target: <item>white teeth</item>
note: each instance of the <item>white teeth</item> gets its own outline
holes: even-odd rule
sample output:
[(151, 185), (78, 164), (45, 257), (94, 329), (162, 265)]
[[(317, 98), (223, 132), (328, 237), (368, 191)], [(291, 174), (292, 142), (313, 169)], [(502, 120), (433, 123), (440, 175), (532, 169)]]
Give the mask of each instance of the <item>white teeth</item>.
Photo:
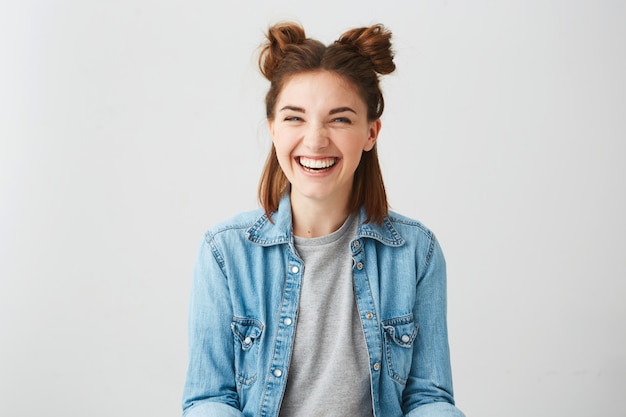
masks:
[(328, 168), (334, 165), (336, 161), (336, 158), (318, 159), (311, 159), (304, 157), (300, 157), (299, 161), (302, 166), (306, 168), (313, 169), (323, 169)]

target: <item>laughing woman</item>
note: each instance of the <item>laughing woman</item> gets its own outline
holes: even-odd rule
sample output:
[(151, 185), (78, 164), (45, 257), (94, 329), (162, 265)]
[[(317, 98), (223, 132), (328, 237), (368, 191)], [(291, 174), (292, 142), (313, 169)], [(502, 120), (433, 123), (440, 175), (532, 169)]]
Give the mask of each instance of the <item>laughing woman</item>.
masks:
[(259, 194), (262, 210), (239, 215), (210, 229), (202, 240), (194, 273), (189, 318), (189, 364), (182, 405), (185, 417), (244, 416), (297, 416), (460, 417), (464, 415), (454, 405), (447, 333), (445, 261), (435, 235), (419, 222), (389, 211), (376, 149), (384, 104), (378, 77), (395, 71), (390, 32), (380, 25), (350, 30), (329, 46), (307, 37), (300, 25), (285, 23), (270, 27), (259, 60), (260, 71), (271, 83), (266, 99), (267, 121), (273, 144), (260, 181)]

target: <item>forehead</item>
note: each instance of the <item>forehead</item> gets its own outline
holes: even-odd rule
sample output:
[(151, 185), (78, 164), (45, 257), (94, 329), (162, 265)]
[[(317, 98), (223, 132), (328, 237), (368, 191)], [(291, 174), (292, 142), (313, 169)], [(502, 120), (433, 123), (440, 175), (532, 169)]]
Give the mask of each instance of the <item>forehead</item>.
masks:
[(316, 71), (296, 74), (287, 79), (279, 95), (277, 102), (285, 104), (292, 104), (305, 105), (308, 103), (312, 105), (327, 105), (332, 106), (339, 105), (366, 106), (361, 98), (355, 85), (344, 77), (333, 72), (327, 71)]

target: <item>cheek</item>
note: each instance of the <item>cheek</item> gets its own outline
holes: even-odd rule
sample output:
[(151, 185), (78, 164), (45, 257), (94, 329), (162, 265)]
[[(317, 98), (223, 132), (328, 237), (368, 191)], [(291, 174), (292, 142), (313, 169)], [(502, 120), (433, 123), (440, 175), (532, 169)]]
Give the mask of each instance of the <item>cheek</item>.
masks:
[(348, 143), (350, 145), (346, 148), (346, 152), (353, 158), (360, 159), (363, 152), (367, 149), (368, 145), (368, 141), (361, 136), (357, 136), (352, 138)]
[(293, 141), (287, 136), (283, 132), (275, 130), (272, 136), (272, 141), (275, 149), (278, 156), (289, 156), (293, 149), (294, 145)]
[(279, 163), (279, 164), (283, 169), (287, 167), (291, 159), (291, 157), (289, 149), (279, 142), (274, 141), (274, 146), (277, 159)]
[(279, 141), (274, 140), (273, 142), (276, 153), (279, 159), (281, 159), (288, 155), (288, 151), (284, 145), (284, 144)]

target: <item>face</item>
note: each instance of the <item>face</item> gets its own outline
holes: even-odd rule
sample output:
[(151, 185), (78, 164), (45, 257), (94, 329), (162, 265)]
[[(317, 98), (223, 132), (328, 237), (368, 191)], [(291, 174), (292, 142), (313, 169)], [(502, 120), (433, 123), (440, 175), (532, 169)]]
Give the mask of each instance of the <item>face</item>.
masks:
[(297, 74), (287, 81), (277, 100), (273, 119), (268, 122), (280, 166), (291, 184), (291, 193), (292, 205), (310, 202), (319, 202), (328, 203), (342, 209), (347, 206), (351, 193), (354, 174), (364, 151), (373, 149), (380, 127), (380, 119), (372, 122), (367, 120), (367, 108), (354, 86), (339, 75), (325, 71)]

